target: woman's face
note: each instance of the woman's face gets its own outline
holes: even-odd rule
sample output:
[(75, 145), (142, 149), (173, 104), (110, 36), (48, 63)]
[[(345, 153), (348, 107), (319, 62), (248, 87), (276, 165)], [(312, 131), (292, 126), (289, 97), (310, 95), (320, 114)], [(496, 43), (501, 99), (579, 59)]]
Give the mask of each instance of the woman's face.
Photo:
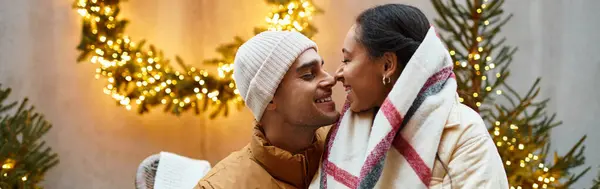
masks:
[[(343, 55), (343, 60), (336, 72), (336, 80), (342, 82), (348, 96), (348, 100), (351, 102), (350, 109), (354, 112), (361, 112), (381, 105), (387, 94), (386, 89), (382, 81), (384, 73), (383, 58), (370, 58), (367, 50), (362, 44), (357, 41), (358, 37), (356, 31), (356, 24), (349, 29), (344, 42), (342, 51)], [(390, 83), (386, 85), (391, 85), (394, 83)]]

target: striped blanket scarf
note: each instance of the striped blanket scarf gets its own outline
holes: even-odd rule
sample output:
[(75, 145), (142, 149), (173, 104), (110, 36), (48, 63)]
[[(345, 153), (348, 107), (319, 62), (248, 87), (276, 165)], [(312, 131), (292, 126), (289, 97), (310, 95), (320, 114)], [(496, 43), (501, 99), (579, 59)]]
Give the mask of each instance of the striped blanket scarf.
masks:
[(356, 113), (349, 110), (348, 101), (344, 106), (340, 120), (332, 128), (327, 138), (326, 145), (319, 171), (311, 184), (310, 188), (410, 188), (428, 188), (432, 175), (432, 170), (443, 129), (452, 107), (457, 99), (457, 86), (454, 74), (452, 70), (452, 61), (446, 49), (432, 26), (425, 38), (407, 64), (398, 80), (380, 108), (369, 112)]

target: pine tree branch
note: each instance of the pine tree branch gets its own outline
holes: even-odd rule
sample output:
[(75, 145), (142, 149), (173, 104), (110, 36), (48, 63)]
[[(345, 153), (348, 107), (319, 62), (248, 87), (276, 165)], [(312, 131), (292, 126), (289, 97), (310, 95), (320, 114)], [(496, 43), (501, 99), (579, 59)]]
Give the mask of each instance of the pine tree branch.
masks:
[(591, 188), (589, 189), (600, 189), (600, 171), (599, 171), (597, 176), (595, 180), (592, 182), (594, 182)]

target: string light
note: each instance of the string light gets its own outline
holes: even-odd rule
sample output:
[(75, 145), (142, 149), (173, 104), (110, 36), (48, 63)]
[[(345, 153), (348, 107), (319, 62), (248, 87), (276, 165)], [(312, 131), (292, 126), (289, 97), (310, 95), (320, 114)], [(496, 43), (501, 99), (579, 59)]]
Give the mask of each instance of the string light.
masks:
[(273, 8), (272, 14), (266, 17), (265, 19), (267, 23), (267, 30), (274, 31), (280, 31), (284, 30), (295, 31), (304, 31), (309, 25), (309, 23), (315, 13), (316, 9), (309, 1), (305, 0), (292, 0), (285, 6), (274, 5)]
[[(219, 60), (217, 77), (209, 75), (207, 71), (197, 69), (192, 67), (181, 74), (174, 70), (154, 47), (143, 46), (132, 41), (131, 37), (123, 33), (123, 28), (115, 29), (123, 20), (118, 17), (119, 1), (76, 0), (75, 9), (82, 19), (83, 23), (83, 39), (93, 39), (80, 42), (86, 47), (80, 52), (85, 56), (90, 50), (93, 54), (87, 59), (94, 63), (99, 63), (99, 67), (96, 71), (95, 78), (106, 77), (108, 84), (103, 89), (104, 93), (113, 97), (121, 105), (130, 111), (132, 102), (141, 106), (153, 106), (159, 104), (176, 103), (171, 112), (178, 114), (186, 110), (188, 106), (197, 106), (196, 101), (203, 98), (211, 90), (211, 100), (208, 105), (218, 105), (222, 103), (233, 104), (242, 104), (243, 102), (233, 81), (233, 58), (237, 49), (244, 41), (240, 39), (235, 41), (228, 52), (220, 52), (224, 58)], [(270, 2), (274, 9), (266, 19), (268, 30), (280, 30), (299, 31), (310, 37), (316, 33), (314, 26), (310, 23), (318, 8), (312, 4), (312, 0), (291, 0), (282, 4), (278, 2)], [(179, 102), (174, 103), (173, 99), (183, 99)], [(149, 107), (144, 107), (141, 112), (147, 111)], [(147, 98), (152, 98), (157, 100), (142, 100)], [(132, 90), (130, 86), (137, 87)], [(175, 93), (173, 89), (179, 90)]]
[(5, 160), (2, 166), (2, 169), (7, 169), (5, 170), (13, 169), (16, 162), (15, 161), (15, 160), (9, 158)]

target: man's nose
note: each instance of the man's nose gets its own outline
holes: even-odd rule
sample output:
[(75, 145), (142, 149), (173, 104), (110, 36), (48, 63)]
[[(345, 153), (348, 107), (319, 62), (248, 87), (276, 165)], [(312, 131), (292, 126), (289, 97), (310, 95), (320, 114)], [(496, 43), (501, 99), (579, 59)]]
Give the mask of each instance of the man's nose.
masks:
[(331, 88), (336, 84), (336, 81), (334, 77), (330, 74), (326, 72), (324, 72), (325, 76), (325, 78), (320, 82), (322, 83), (320, 83), (322, 87)]

